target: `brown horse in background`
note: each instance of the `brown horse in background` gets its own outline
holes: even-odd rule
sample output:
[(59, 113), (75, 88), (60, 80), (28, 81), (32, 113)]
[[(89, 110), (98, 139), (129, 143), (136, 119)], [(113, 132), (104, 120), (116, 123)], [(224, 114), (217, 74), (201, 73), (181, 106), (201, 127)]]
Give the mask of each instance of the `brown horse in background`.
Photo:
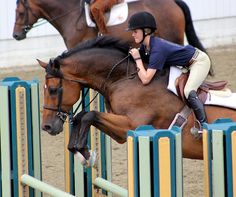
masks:
[[(96, 90), (104, 96), (108, 113), (93, 111), (82, 111), (75, 117), (73, 133), (68, 146), (70, 150), (81, 152), (88, 160), (88, 149), (86, 148), (88, 131), (91, 125), (96, 127), (110, 136), (119, 143), (124, 143), (126, 139), (127, 130), (133, 130), (140, 125), (153, 125), (156, 129), (160, 129), (168, 128), (175, 116), (185, 105), (182, 100), (167, 89), (168, 76), (168, 72), (159, 73), (148, 86), (143, 86), (137, 75), (136, 65), (132, 59), (130, 59), (128, 53), (130, 45), (122, 42), (114, 38), (106, 37), (102, 37), (81, 44), (50, 61), (49, 64), (39, 61), (40, 65), (46, 69), (44, 96), (44, 106), (42, 124), (42, 128), (54, 136), (63, 130), (64, 114), (68, 114), (75, 102), (79, 99), (80, 93), (80, 86), (83, 85)], [(187, 158), (198, 159), (202, 159), (203, 155), (202, 144), (202, 140), (196, 140), (189, 131), (194, 126), (194, 117), (193, 113), (188, 117), (188, 121), (182, 132), (183, 146), (183, 156)], [(232, 109), (216, 106), (206, 106), (207, 119), (211, 124), (216, 118), (226, 117), (236, 121), (236, 111)]]
[[(13, 32), (13, 37), (17, 40), (21, 40), (25, 38), (27, 33), (40, 18), (46, 19), (50, 24), (56, 28), (63, 38), (67, 48), (73, 48), (78, 43), (85, 40), (96, 37), (98, 32), (96, 28), (92, 28), (87, 26), (85, 18), (84, 0), (72, 0), (68, 1), (60, 0), (18, 0), (17, 3), (15, 24)], [(129, 3), (129, 17), (136, 12), (141, 11), (147, 11), (153, 14), (157, 21), (159, 36), (170, 41), (180, 44), (184, 44), (184, 33), (186, 34), (188, 42), (195, 47), (199, 48), (200, 50), (205, 51), (196, 34), (193, 25), (190, 11), (186, 3), (181, 0), (143, 0)], [(133, 42), (133, 40), (129, 33), (124, 31), (128, 27), (127, 22), (119, 25), (108, 27), (108, 34), (117, 37), (126, 41)]]

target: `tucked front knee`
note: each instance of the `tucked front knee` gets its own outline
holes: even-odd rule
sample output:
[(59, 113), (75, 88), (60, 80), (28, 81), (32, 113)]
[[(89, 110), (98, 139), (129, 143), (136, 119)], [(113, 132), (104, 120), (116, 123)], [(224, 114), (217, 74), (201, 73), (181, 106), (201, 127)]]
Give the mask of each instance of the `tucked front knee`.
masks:
[(194, 89), (186, 87), (184, 89), (184, 94), (186, 99), (188, 99), (190, 92)]
[(84, 124), (91, 125), (92, 124), (94, 120), (96, 115), (95, 111), (89, 111), (91, 112), (87, 112), (87, 114), (86, 114), (82, 117), (81, 122)]

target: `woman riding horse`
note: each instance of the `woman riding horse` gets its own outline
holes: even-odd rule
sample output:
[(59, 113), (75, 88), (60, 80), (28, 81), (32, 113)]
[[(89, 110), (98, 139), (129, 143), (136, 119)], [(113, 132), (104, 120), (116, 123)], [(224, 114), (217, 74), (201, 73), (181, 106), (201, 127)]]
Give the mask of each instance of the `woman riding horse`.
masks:
[[(187, 81), (186, 85), (184, 89), (184, 94), (188, 101), (188, 105), (192, 108), (194, 112), (196, 117), (200, 123), (199, 126), (201, 130), (202, 124), (206, 122), (206, 115), (203, 104), (200, 100), (197, 95), (197, 90), (202, 83), (206, 78), (208, 74), (210, 67), (210, 60), (208, 56), (203, 52), (197, 49), (190, 45), (182, 46), (184, 45), (178, 45), (157, 37), (151, 36), (157, 28), (155, 19), (150, 13), (146, 12), (139, 12), (131, 16), (128, 26), (128, 30), (132, 31), (132, 35), (136, 43), (141, 44), (140, 49), (134, 48), (130, 49), (130, 53), (135, 61), (137, 66), (138, 71), (138, 75), (141, 81), (145, 85), (151, 83), (152, 79), (156, 73), (162, 69), (167, 66), (173, 66), (177, 65), (180, 67), (189, 69), (189, 77)], [(148, 63), (147, 69), (145, 69), (143, 61)]]

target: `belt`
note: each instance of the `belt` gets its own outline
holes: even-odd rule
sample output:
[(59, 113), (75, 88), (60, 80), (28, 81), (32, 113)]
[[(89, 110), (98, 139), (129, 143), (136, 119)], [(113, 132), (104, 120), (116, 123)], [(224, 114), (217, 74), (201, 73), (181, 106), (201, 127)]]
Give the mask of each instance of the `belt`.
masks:
[(195, 52), (192, 57), (189, 61), (188, 63), (188, 67), (191, 66), (195, 61), (196, 63), (196, 60), (199, 54), (200, 53), (198, 49), (196, 49)]

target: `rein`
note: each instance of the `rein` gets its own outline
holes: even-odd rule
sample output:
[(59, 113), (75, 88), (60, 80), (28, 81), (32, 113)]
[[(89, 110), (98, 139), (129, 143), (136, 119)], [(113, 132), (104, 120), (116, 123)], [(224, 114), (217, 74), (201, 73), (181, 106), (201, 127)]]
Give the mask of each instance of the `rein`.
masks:
[[(108, 74), (106, 78), (106, 80), (110, 78), (111, 75), (115, 68), (124, 61), (126, 60), (127, 58), (128, 60), (127, 72), (128, 70), (129, 65), (129, 61), (128, 57), (129, 59), (130, 55), (129, 53), (128, 55), (115, 64), (114, 64), (112, 68)], [(103, 85), (104, 86), (106, 82), (107, 81), (105, 81)], [(128, 77), (128, 72), (127, 74)]]
[(59, 19), (65, 16), (78, 9), (80, 8), (78, 7), (76, 7), (62, 14), (51, 19), (43, 20), (37, 22), (31, 27), (33, 28), (43, 25), (47, 23), (50, 23)]
[[(76, 83), (80, 83), (81, 85), (81, 81), (77, 80), (71, 79), (64, 77), (62, 73), (58, 71), (56, 71), (49, 67), (50, 63), (49, 63), (46, 69), (46, 73), (52, 76), (45, 78), (47, 79), (54, 78), (58, 78), (60, 79), (59, 86), (56, 91), (58, 98), (58, 102), (57, 107), (48, 106), (44, 105), (43, 108), (48, 110), (55, 111), (58, 113), (56, 114), (64, 123), (66, 120), (67, 116), (69, 116), (71, 114), (62, 109), (61, 104), (62, 106), (63, 90), (62, 81), (63, 79), (66, 80)], [(108, 74), (101, 88), (105, 90), (106, 80), (108, 80), (110, 77), (115, 68), (128, 58), (128, 65), (127, 67), (129, 67), (129, 60), (130, 54), (128, 54), (128, 55), (115, 64), (114, 64), (112, 68)], [(70, 118), (70, 122), (73, 122), (73, 119), (80, 106), (81, 106), (84, 100), (84, 98), (88, 93), (89, 89), (87, 89), (87, 90), (83, 96), (81, 101), (74, 111), (71, 115)], [(98, 95), (99, 93), (97, 92), (95, 96), (93, 98), (84, 108), (87, 108), (95, 99)], [(136, 72), (130, 74), (131, 77), (128, 77), (128, 73), (127, 74), (127, 78), (129, 79), (134, 78), (131, 76), (134, 76), (137, 72), (136, 70)], [(127, 69), (128, 72), (128, 68)]]

